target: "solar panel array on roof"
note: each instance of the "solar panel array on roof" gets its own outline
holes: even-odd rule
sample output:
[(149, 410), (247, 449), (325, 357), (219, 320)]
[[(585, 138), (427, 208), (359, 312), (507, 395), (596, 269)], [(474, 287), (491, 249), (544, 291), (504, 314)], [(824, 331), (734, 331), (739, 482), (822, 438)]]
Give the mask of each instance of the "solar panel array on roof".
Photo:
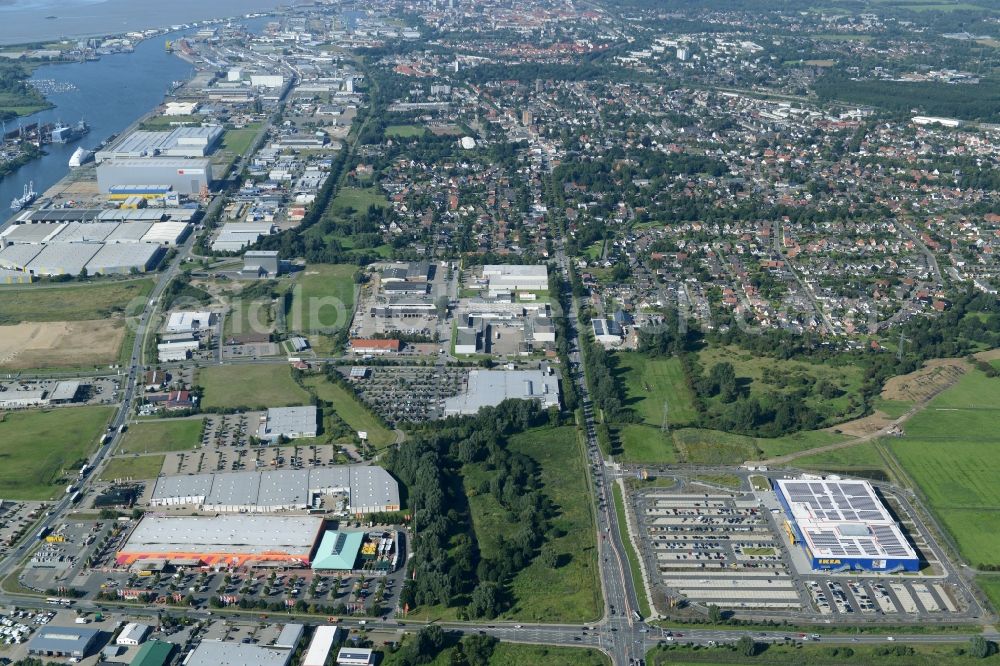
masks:
[(894, 519), (878, 498), (869, 482), (856, 480), (777, 480), (777, 486), (810, 550), (815, 557), (828, 558), (871, 558), (916, 559), (916, 553), (906, 540)]

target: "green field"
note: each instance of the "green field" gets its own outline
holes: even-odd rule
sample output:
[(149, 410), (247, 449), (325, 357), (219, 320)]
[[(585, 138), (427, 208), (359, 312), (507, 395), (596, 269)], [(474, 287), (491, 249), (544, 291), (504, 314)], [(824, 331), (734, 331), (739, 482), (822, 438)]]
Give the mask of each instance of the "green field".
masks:
[[(515, 576), (509, 588), (514, 604), (501, 618), (512, 620), (560, 622), (593, 620), (601, 614), (601, 601), (594, 526), (588, 487), (583, 483), (585, 463), (576, 428), (571, 427), (535, 429), (512, 437), (509, 447), (535, 459), (540, 466), (544, 493), (557, 508), (557, 515), (551, 522), (561, 536), (548, 538), (541, 549), (556, 551), (563, 560), (558, 568), (550, 568), (539, 557)], [(501, 508), (492, 495), (471, 495), (469, 499), (476, 535), (484, 556), (496, 549), (497, 540), (517, 519)], [(483, 465), (464, 467), (467, 489), (475, 487), (479, 478), (491, 474)]]
[(413, 125), (390, 125), (385, 130), (385, 136), (390, 138), (394, 137), (407, 138), (419, 136), (423, 136), (426, 131), (424, 127)]
[(360, 400), (347, 389), (339, 385), (328, 381), (321, 376), (314, 376), (306, 379), (304, 385), (320, 399), (331, 404), (337, 415), (355, 431), (367, 431), (369, 443), (376, 448), (382, 448), (394, 442), (395, 438), (394, 432), (384, 426)]
[(39, 285), (20, 287), (6, 287), (0, 291), (0, 325), (29, 322), (97, 320), (123, 314), (130, 316), (140, 313), (145, 306), (145, 300), (154, 285), (150, 278), (116, 282), (53, 287)]
[(226, 130), (223, 136), (221, 150), (232, 152), (235, 156), (242, 156), (248, 151), (254, 139), (260, 130), (260, 124), (253, 124), (245, 128)]
[(247, 332), (265, 332), (270, 333), (274, 332), (276, 318), (274, 304), (269, 297), (265, 299), (257, 298), (239, 298), (232, 303), (224, 321), (223, 334), (226, 339)]
[(712, 430), (693, 428), (686, 428), (671, 432), (679, 454), (686, 462), (705, 464), (736, 464), (760, 458), (761, 451), (756, 444), (755, 438)]
[(975, 581), (984, 592), (989, 599), (995, 611), (1000, 608), (1000, 575), (994, 574), (984, 574), (976, 577)]
[(1000, 484), (995, 483), (1000, 470), (1000, 436), (996, 424), (1000, 411), (1000, 379), (987, 377), (978, 370), (970, 370), (956, 384), (939, 395), (920, 413), (911, 418), (904, 426), (905, 437), (886, 439), (889, 449), (909, 476), (919, 487), (930, 506), (957, 543), (963, 557), (974, 566), (1000, 563)]
[(850, 438), (846, 435), (838, 434), (831, 431), (819, 430), (821, 431), (804, 431), (777, 438), (755, 438), (755, 444), (762, 452), (762, 457), (767, 458), (780, 456), (841, 442)]
[(309, 394), (292, 380), (290, 367), (269, 365), (230, 365), (226, 366), (212, 366), (201, 369), (196, 376), (196, 383), (204, 389), (203, 409), (235, 409), (239, 408), (254, 409), (264, 409), (270, 407), (305, 405), (309, 403)]
[(881, 412), (890, 418), (898, 418), (907, 412), (913, 406), (913, 402), (897, 400), (888, 400), (880, 398), (876, 398), (873, 405), (876, 410)]
[(720, 473), (718, 474), (705, 474), (692, 476), (692, 480), (699, 481), (709, 484), (734, 489), (738, 489), (742, 484), (741, 478), (734, 474)]
[(7, 499), (39, 500), (55, 498), (65, 490), (58, 481), (65, 467), (77, 468), (79, 462), (90, 455), (114, 410), (110, 407), (89, 406), (43, 410), (33, 410), (5, 413), (0, 421), (0, 458), (4, 464), (0, 466), (0, 497)]
[(364, 213), (372, 205), (383, 208), (388, 206), (388, 201), (383, 194), (373, 188), (365, 189), (349, 187), (343, 187), (338, 191), (336, 196), (331, 203), (327, 213), (342, 216), (350, 209), (357, 213)]
[(621, 460), (628, 463), (673, 463), (677, 461), (677, 456), (673, 441), (669, 434), (663, 432), (658, 428), (641, 424), (628, 424), (618, 429), (618, 435), (622, 451)]
[(793, 464), (797, 467), (822, 471), (839, 472), (874, 470), (884, 470), (884, 462), (874, 442), (867, 442), (858, 445), (803, 457), (795, 459)]
[(348, 325), (353, 312), (355, 293), (354, 275), (357, 270), (357, 266), (343, 265), (310, 264), (305, 270), (292, 290), (291, 310), (286, 314), (290, 329), (303, 332), (339, 329)]
[(120, 453), (154, 453), (191, 450), (199, 445), (202, 430), (203, 418), (164, 420), (134, 423), (128, 429), (118, 451)]
[(957, 640), (953, 643), (933, 645), (906, 644), (902, 641), (877, 645), (861, 645), (779, 644), (760, 647), (757, 656), (746, 657), (738, 653), (735, 646), (725, 645), (714, 648), (670, 646), (654, 649), (647, 654), (647, 663), (651, 666), (720, 666), (732, 664), (746, 664), (804, 666), (849, 666), (875, 664), (899, 666), (953, 666), (961, 664), (1000, 664), (1000, 655), (993, 655), (984, 659), (976, 659), (960, 651), (968, 648), (968, 641)]
[[(496, 645), (493, 653), (488, 662), (488, 666), (524, 666), (530, 664), (543, 664), (547, 666), (610, 666), (611, 662), (604, 654), (594, 649), (523, 644), (502, 642)], [(453, 661), (456, 650), (450, 646), (440, 653), (433, 661), (427, 662), (430, 666), (449, 666), (456, 663), (469, 663), (465, 661), (457, 662)], [(378, 663), (382, 666), (398, 666), (402, 663), (397, 653), (386, 653)]]
[(109, 460), (100, 477), (102, 481), (112, 481), (116, 479), (153, 479), (157, 477), (162, 469), (165, 457), (164, 455), (148, 455), (144, 456), (115, 457)]
[(699, 417), (694, 406), (693, 397), (685, 381), (683, 369), (680, 360), (676, 358), (652, 358), (633, 352), (616, 354), (620, 364), (620, 371), (624, 373), (620, 379), (626, 388), (627, 395), (626, 403), (638, 412), (645, 423), (658, 427), (662, 425), (664, 414), (664, 402), (668, 403), (668, 421), (672, 427), (677, 426), (694, 425)]

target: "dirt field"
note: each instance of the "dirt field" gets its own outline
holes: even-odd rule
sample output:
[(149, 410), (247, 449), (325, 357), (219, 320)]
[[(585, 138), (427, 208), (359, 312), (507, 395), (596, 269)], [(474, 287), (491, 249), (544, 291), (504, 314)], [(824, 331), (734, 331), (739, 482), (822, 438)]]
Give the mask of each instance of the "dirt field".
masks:
[(963, 359), (933, 359), (926, 362), (924, 367), (912, 373), (891, 378), (886, 383), (880, 396), (887, 400), (900, 400), (918, 402), (928, 399), (937, 393), (955, 383), (968, 369), (968, 363)]
[(119, 349), (125, 336), (125, 326), (122, 320), (95, 320), (91, 321), (24, 323), (0, 327), (0, 368), (15, 370), (37, 368), (77, 367), (108, 364), (117, 360)]

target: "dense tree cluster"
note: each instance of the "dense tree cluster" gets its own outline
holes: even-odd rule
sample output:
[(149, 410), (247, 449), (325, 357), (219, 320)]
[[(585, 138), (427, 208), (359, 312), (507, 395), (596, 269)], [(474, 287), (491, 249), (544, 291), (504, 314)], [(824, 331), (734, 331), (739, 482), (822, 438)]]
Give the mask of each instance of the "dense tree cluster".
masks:
[[(474, 417), (450, 418), (417, 431), (407, 445), (391, 452), (386, 465), (400, 480), (409, 493), (408, 503), (412, 511), (413, 548), (412, 577), (404, 587), (399, 600), (410, 607), (429, 604), (466, 605), (465, 614), (476, 617), (493, 617), (504, 609), (506, 603), (505, 584), (537, 555), (553, 510), (549, 501), (542, 495), (536, 465), (530, 458), (507, 448), (508, 436), (545, 423), (548, 417), (535, 402), (507, 401), (494, 408), (486, 408)], [(479, 551), (462, 485), (463, 466), (478, 466), (483, 473), (476, 476), (486, 479), (471, 491), (492, 496), (517, 527), (500, 539), (496, 554), (484, 559)]]
[(961, 85), (961, 94), (956, 94), (956, 86), (948, 83), (934, 82), (904, 82), (877, 80), (856, 80), (843, 73), (832, 72), (814, 81), (814, 90), (822, 101), (840, 100), (880, 107), (899, 114), (910, 114), (912, 109), (916, 108), (929, 115), (942, 116), (985, 122), (1000, 122), (1000, 81), (984, 79), (977, 85)]

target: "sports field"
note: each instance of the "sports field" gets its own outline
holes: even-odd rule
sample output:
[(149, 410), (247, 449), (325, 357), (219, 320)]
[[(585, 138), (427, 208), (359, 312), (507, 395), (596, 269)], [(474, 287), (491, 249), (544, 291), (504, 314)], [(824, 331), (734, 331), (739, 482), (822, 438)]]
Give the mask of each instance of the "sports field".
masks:
[(620, 364), (620, 371), (624, 373), (620, 379), (626, 387), (628, 405), (638, 412), (645, 423), (658, 427), (662, 425), (664, 414), (664, 402), (668, 405), (667, 417), (672, 428), (695, 424), (698, 416), (693, 403), (693, 397), (686, 384), (680, 360), (676, 358), (652, 358), (633, 352), (617, 353)]
[(904, 424), (905, 437), (886, 439), (889, 448), (906, 472), (919, 487), (930, 506), (957, 543), (962, 554), (972, 566), (1000, 565), (1000, 486), (996, 481), (1000, 473), (1000, 433), (996, 425), (1000, 412), (1000, 378), (989, 378), (979, 371), (970, 369), (958, 382), (931, 401), (926, 408)]
[(63, 468), (77, 468), (80, 461), (87, 458), (94, 449), (112, 414), (112, 407), (91, 406), (40, 410), (30, 410), (3, 413), (0, 422), (0, 497), (7, 499), (40, 500), (57, 497), (64, 492), (64, 484), (60, 483)]
[(204, 418), (181, 418), (135, 423), (130, 426), (117, 453), (154, 453), (190, 450), (199, 445)]
[(230, 365), (226, 366), (212, 366), (200, 369), (196, 377), (196, 383), (205, 389), (202, 405), (205, 409), (220, 408), (229, 408), (264, 409), (271, 407), (305, 405), (309, 403), (309, 394), (292, 380), (290, 367), (269, 365)]
[(292, 290), (292, 301), (287, 317), (288, 326), (292, 330), (303, 332), (338, 329), (348, 325), (353, 311), (355, 286), (353, 277), (358, 267), (349, 265), (310, 264), (305, 270)]
[(328, 381), (320, 376), (314, 376), (304, 380), (304, 385), (320, 399), (331, 404), (337, 415), (355, 431), (366, 431), (368, 435), (368, 441), (376, 448), (382, 448), (392, 443), (395, 439), (394, 433), (382, 424), (354, 394), (340, 385)]
[(124, 315), (131, 316), (141, 311), (145, 305), (145, 299), (154, 284), (150, 278), (115, 282), (52, 287), (45, 285), (30, 285), (22, 287), (5, 287), (0, 290), (0, 324), (14, 324), (22, 322), (39, 322), (97, 320)]
[(18, 324), (0, 325), (0, 368), (14, 370), (49, 368), (88, 367), (107, 365), (117, 362), (120, 348), (126, 332), (125, 322), (121, 319), (102, 319), (93, 321), (63, 321), (23, 322)]
[(407, 138), (421, 136), (425, 133), (426, 129), (423, 127), (415, 125), (390, 125), (385, 130), (385, 136), (392, 138), (392, 137)]

